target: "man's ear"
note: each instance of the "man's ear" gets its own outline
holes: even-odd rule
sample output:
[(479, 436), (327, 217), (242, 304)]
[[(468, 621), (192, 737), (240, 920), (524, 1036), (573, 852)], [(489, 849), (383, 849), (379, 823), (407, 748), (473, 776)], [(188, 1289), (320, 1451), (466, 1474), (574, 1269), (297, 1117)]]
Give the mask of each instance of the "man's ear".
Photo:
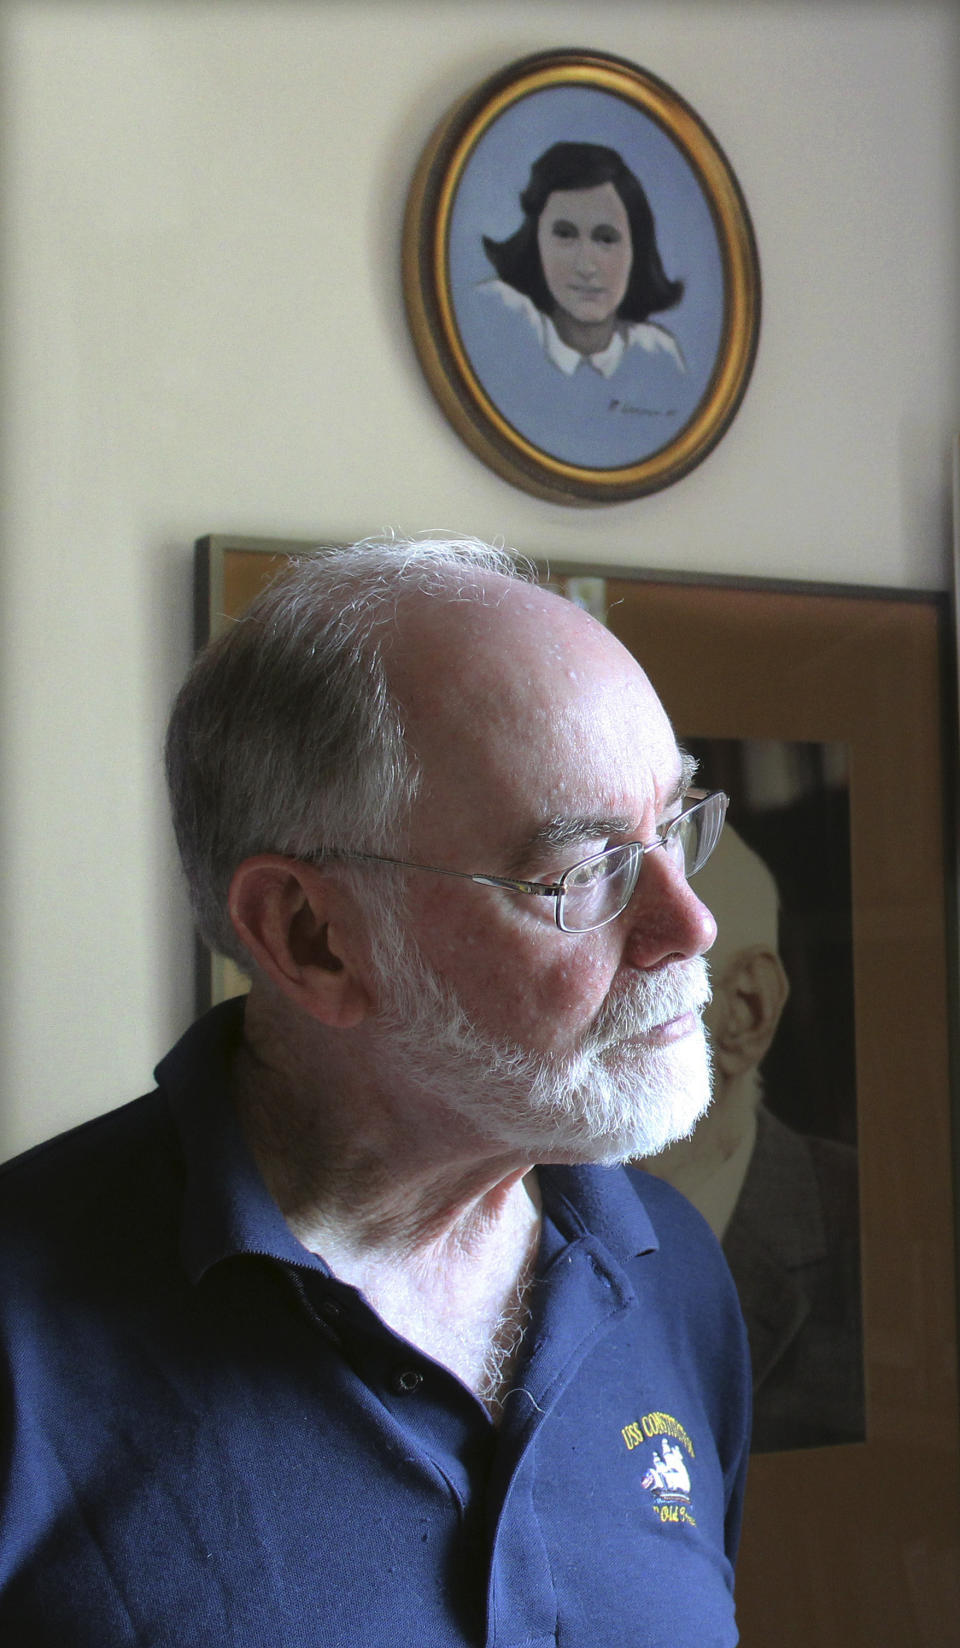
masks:
[(230, 886), (228, 907), (234, 929), (260, 970), (293, 1001), (320, 1022), (339, 1028), (351, 1028), (365, 1017), (371, 1005), (370, 996), (353, 963), (353, 948), (348, 940), (349, 927), (343, 897), (321, 868), (278, 854), (263, 854), (243, 861), (235, 871)]
[(717, 1066), (724, 1075), (731, 1077), (757, 1067), (770, 1047), (789, 993), (789, 984), (781, 962), (775, 951), (764, 945), (756, 945), (735, 953), (714, 985), (714, 1002), (711, 1012), (711, 1041)]

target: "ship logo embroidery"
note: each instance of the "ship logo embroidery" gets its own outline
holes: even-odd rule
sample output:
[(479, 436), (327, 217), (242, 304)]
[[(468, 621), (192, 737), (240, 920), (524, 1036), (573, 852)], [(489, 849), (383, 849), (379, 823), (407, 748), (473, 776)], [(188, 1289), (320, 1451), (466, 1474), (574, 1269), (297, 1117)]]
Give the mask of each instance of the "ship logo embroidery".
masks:
[[(662, 1523), (685, 1524), (695, 1528), (696, 1522), (692, 1506), (692, 1486), (689, 1466), (696, 1456), (693, 1442), (683, 1425), (671, 1415), (663, 1412), (652, 1412), (622, 1428), (621, 1435), (628, 1451), (643, 1450), (639, 1456), (645, 1467), (641, 1480), (641, 1488), (648, 1493), (654, 1513)], [(645, 1459), (646, 1451), (653, 1444), (652, 1458)]]
[(642, 1479), (641, 1486), (652, 1493), (654, 1503), (659, 1506), (681, 1505), (689, 1507), (691, 1495), (691, 1480), (680, 1448), (665, 1435), (661, 1440), (661, 1452), (654, 1451), (652, 1462)]

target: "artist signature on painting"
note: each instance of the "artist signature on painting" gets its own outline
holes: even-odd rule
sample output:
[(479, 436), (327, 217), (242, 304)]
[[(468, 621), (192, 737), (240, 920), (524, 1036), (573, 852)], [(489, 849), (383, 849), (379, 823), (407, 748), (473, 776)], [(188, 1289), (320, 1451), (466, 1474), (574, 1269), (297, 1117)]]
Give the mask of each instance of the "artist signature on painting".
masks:
[(677, 408), (658, 408), (641, 406), (622, 400), (617, 397), (612, 397), (608, 404), (607, 411), (627, 415), (676, 418), (677, 414)]

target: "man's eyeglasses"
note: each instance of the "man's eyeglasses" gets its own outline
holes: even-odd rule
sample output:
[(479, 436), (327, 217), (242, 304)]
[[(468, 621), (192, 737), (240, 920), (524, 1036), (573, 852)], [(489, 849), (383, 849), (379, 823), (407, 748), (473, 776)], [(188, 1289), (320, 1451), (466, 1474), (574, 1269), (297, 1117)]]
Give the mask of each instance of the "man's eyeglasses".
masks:
[(555, 883), (543, 883), (454, 870), (361, 852), (338, 851), (323, 856), (386, 863), (415, 870), (450, 876), (527, 895), (553, 898), (556, 924), (564, 932), (577, 933), (598, 929), (616, 918), (626, 908), (634, 892), (646, 854), (662, 847), (681, 867), (687, 879), (699, 870), (714, 850), (722, 829), (729, 798), (722, 792), (687, 791), (690, 803), (651, 843), (625, 843), (593, 855), (567, 869)]

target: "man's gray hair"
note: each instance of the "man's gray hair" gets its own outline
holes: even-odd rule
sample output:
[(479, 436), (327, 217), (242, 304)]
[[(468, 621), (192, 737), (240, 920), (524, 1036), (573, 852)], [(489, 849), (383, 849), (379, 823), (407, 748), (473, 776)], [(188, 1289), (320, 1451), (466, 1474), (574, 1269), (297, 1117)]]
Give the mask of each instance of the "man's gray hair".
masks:
[(397, 854), (401, 851), (420, 777), (382, 659), (382, 645), (401, 600), (416, 592), (448, 600), (481, 600), (489, 574), (529, 581), (533, 571), (503, 551), (469, 538), (404, 540), (390, 537), (296, 557), (229, 629), (200, 653), (175, 702), (166, 739), (166, 768), (176, 836), (198, 927), (206, 942), (247, 969), (250, 959), (233, 930), (227, 907), (230, 880), (241, 861), (262, 851), (314, 858), (338, 848)]

